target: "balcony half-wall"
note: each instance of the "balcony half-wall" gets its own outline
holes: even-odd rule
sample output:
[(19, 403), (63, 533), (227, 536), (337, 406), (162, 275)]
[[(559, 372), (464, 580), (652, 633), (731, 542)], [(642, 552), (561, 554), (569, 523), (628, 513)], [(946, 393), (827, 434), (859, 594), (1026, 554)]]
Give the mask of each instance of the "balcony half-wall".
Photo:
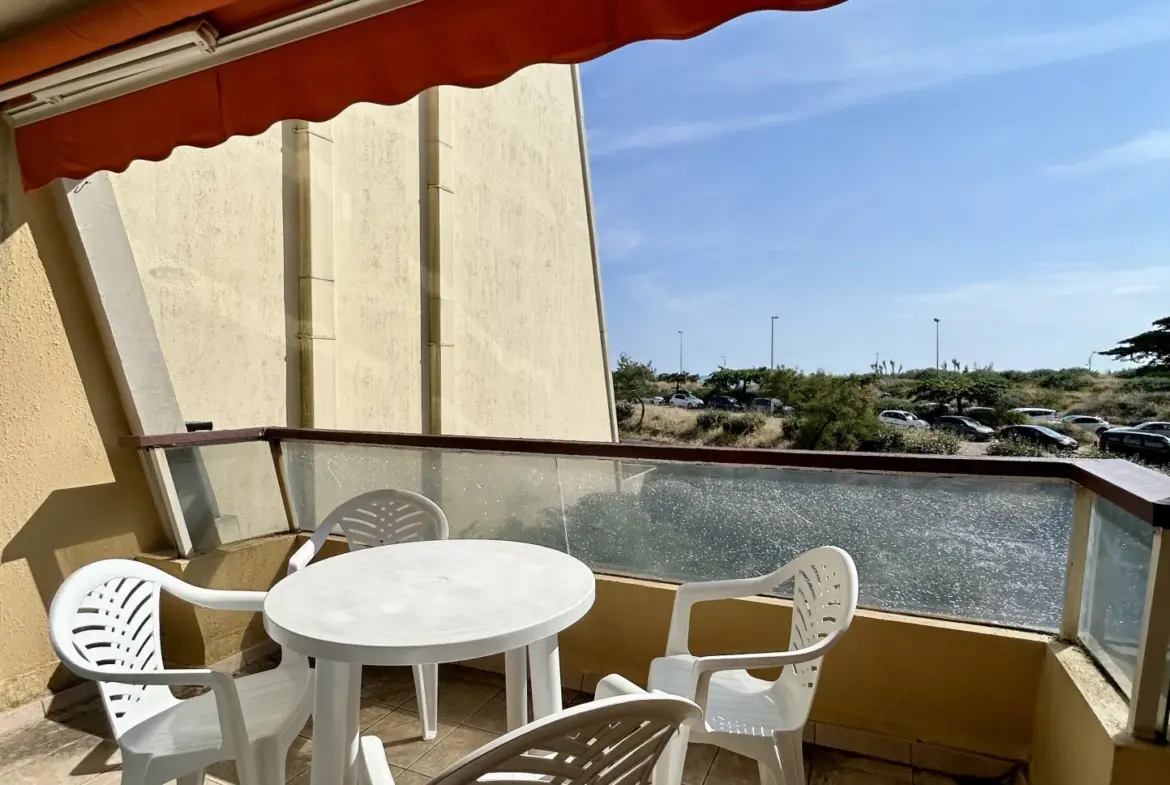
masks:
[[(1159, 747), (1132, 740), (1166, 738), (1166, 659), (1170, 648), (1170, 566), (1161, 539), (1170, 518), (1170, 478), (1124, 461), (960, 458), (742, 450), (259, 428), (136, 439), (139, 449), (166, 451), (183, 529), (173, 533), (181, 558), (168, 565), (199, 582), (264, 587), (279, 579), (294, 545), (337, 505), (363, 492), (392, 487), (423, 493), (444, 508), (454, 537), (522, 540), (566, 551), (589, 564), (599, 576), (597, 606), (562, 638), (565, 671), (578, 687), (612, 670), (642, 681), (650, 659), (663, 651), (675, 582), (763, 574), (810, 547), (829, 544), (845, 548), (857, 562), (862, 610), (842, 645), (830, 655), (813, 712), (813, 740), (903, 762), (965, 754), (1032, 764), (1034, 782), (1137, 782), (1114, 774), (1169, 763)], [(691, 643), (699, 652), (764, 650), (785, 646), (790, 608), (781, 590), (774, 596), (700, 606)], [(258, 625), (206, 619), (172, 633), (178, 659), (214, 661), (262, 640)], [(1063, 739), (1097, 733), (1101, 742), (1060, 749)]]

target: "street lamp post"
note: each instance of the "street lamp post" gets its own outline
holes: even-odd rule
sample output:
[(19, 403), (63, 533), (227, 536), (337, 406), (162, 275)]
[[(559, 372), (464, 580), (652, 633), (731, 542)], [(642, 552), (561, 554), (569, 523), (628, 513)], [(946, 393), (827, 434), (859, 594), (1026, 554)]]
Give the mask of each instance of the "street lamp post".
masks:
[(774, 352), (775, 339), (774, 341), (775, 323), (779, 316), (770, 316), (771, 334), (770, 369), (775, 369)]
[(677, 389), (681, 390), (681, 386), (683, 379), (683, 331), (679, 330), (678, 332), (679, 338), (679, 372)]
[(1099, 353), (1095, 351), (1091, 352), (1088, 358), (1088, 369), (1091, 373), (1092, 369), (1092, 357)]
[(940, 369), (940, 354), (939, 331), (940, 319), (936, 317), (933, 320), (936, 326), (936, 369)]

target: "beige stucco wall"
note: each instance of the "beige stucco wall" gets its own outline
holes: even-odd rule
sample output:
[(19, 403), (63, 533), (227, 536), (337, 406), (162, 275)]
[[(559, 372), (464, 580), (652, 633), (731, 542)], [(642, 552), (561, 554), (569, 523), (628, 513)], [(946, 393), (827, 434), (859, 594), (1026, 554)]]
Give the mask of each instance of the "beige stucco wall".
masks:
[(334, 257), (336, 305), (337, 372), (336, 424), (338, 428), (418, 433), (422, 430), (422, 342), (420, 285), (419, 138), (418, 101), (398, 107), (354, 105), (332, 121), (334, 210)]
[[(127, 232), (184, 419), (213, 421), (216, 429), (287, 423), (288, 384), (296, 384), (296, 365), (288, 365), (280, 126), (254, 138), (234, 138), (212, 150), (180, 148), (163, 162), (137, 162), (112, 179)], [(285, 528), (286, 522), (279, 495), (271, 492), (275, 474), (266, 449), (257, 445), (230, 445), (202, 449), (204, 463), (221, 515), (222, 539), (262, 535)]]
[(82, 565), (101, 558), (125, 557), (164, 546), (165, 539), (135, 452), (116, 445), (128, 429), (76, 269), (47, 191), (27, 197), (22, 193), (9, 131), (0, 124), (0, 336), (0, 532), (0, 639), (4, 642), (0, 664), (0, 710), (26, 703), (69, 681), (49, 646), (46, 609), (62, 579)]
[(443, 376), (444, 428), (448, 433), (598, 440), (611, 440), (586, 209), (570, 67), (543, 65), (529, 68), (496, 86), (479, 91), (450, 88), (453, 218), (451, 258), (445, 260), (444, 300), (449, 303), (451, 331)]

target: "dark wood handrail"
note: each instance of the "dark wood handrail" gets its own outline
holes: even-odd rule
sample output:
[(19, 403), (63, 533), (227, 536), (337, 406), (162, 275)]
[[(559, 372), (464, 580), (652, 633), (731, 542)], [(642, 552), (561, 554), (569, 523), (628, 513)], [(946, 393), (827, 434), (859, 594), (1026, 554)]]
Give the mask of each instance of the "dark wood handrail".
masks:
[(1126, 461), (1052, 458), (1012, 458), (704, 447), (634, 443), (592, 442), (292, 428), (275, 426), (231, 430), (125, 437), (120, 441), (124, 446), (142, 449), (210, 446), (252, 442), (308, 442), (586, 458), (849, 471), (1063, 480), (1077, 483), (1154, 526), (1170, 529), (1170, 477)]

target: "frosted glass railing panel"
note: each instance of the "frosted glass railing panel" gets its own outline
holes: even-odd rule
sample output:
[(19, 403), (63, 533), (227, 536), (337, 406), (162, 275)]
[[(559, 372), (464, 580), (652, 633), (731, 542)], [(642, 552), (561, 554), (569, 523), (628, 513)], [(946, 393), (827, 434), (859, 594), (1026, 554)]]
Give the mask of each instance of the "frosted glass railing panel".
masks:
[(220, 545), (288, 531), (288, 524), (269, 446), (261, 441), (196, 447), (168, 448), (166, 454), (193, 548), (197, 551), (211, 550)]
[(1150, 525), (1107, 501), (1097, 498), (1093, 506), (1079, 636), (1082, 643), (1128, 695), (1131, 688), (1139, 640), (1154, 531)]

